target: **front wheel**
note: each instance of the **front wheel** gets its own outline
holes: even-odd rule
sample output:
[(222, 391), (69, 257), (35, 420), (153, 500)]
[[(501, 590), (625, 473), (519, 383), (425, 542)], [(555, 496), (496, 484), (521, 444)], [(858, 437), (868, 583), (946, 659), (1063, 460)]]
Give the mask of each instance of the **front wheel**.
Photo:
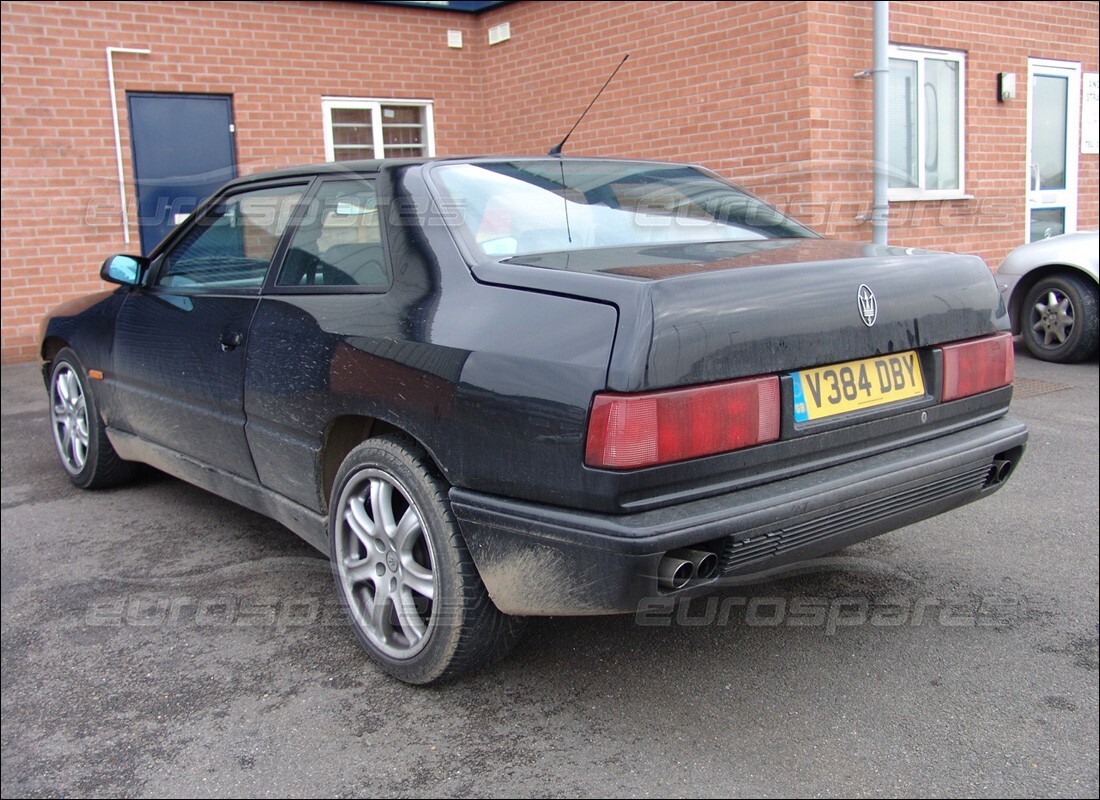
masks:
[(66, 347), (56, 355), (52, 363), (49, 385), (51, 426), (55, 445), (61, 463), (73, 484), (83, 489), (98, 489), (123, 483), (132, 476), (134, 465), (118, 456), (107, 437), (105, 424), (99, 414), (86, 372), (75, 353)]
[(1097, 352), (1098, 330), (1098, 312), (1097, 287), (1076, 275), (1069, 272), (1042, 277), (1027, 293), (1022, 309), (1021, 331), (1025, 343), (1031, 353), (1042, 360), (1063, 363), (1082, 361), (1091, 357)]
[(519, 620), (500, 613), (490, 600), (467, 550), (449, 506), (445, 484), (421, 450), (404, 436), (385, 436), (363, 442), (347, 456), (336, 477), (330, 509), (330, 538), (333, 572), (338, 592), (359, 640), (373, 660), (392, 676), (411, 684), (428, 685), (449, 680), (506, 654), (519, 636)]

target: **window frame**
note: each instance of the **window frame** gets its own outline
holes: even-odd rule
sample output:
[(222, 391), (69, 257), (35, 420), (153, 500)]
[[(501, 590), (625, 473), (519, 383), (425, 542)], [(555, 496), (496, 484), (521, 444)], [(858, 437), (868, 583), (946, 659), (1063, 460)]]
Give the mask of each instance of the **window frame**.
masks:
[[(262, 292), (265, 296), (338, 294), (385, 295), (393, 288), (394, 272), (390, 264), (390, 249), (381, 201), (378, 206), (378, 218), (382, 256), (382, 265), (386, 278), (386, 284), (340, 284), (280, 285), (278, 281), (287, 256), (307, 216), (313, 213), (318, 196), (328, 184), (350, 181), (348, 175), (335, 174), (318, 176), (303, 197), (286, 230), (269, 268)], [(379, 172), (355, 172), (355, 180), (365, 180), (372, 184), (377, 197), (379, 193)]]
[[(270, 279), (273, 265), (281, 262), (281, 256), (288, 236), (301, 212), (302, 201), (310, 195), (311, 187), (315, 180), (312, 175), (286, 179), (281, 179), (229, 186), (211, 196), (194, 211), (186, 222), (182, 224), (154, 250), (150, 257), (150, 265), (143, 286), (149, 291), (174, 295), (259, 295)], [(258, 285), (192, 284), (166, 285), (162, 282), (167, 276), (171, 258), (187, 239), (195, 228), (220, 204), (248, 194), (279, 189), (300, 189), (300, 194), (277, 241), (272, 256), (268, 259), (264, 277)]]
[[(965, 190), (966, 150), (966, 51), (960, 51), (891, 44), (888, 58), (916, 62), (917, 69), (917, 139), (918, 187), (888, 187), (888, 200), (892, 202), (971, 199)], [(958, 157), (959, 187), (950, 189), (929, 189), (924, 186), (926, 178), (924, 168), (928, 143), (925, 126), (927, 115), (924, 87), (925, 81), (926, 60), (950, 61), (958, 64)], [(893, 169), (892, 163), (887, 167)]]
[[(322, 116), (325, 156), (326, 162), (335, 162), (336, 147), (334, 143), (332, 115), (333, 110), (369, 110), (371, 114), (372, 138), (372, 155), (363, 157), (373, 159), (385, 159), (386, 146), (384, 142), (382, 110), (382, 106), (396, 106), (420, 108), (423, 114), (424, 142), (424, 157), (430, 158), (435, 156), (435, 147), (433, 101), (421, 99), (325, 97), (322, 100)], [(394, 148), (407, 147), (394, 145)]]

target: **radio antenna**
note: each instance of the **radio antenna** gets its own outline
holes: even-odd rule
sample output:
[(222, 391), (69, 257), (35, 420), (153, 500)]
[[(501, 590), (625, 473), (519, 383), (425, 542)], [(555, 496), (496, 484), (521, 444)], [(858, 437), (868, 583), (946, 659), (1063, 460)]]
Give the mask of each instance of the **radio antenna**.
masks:
[(605, 90), (629, 56), (628, 52), (623, 58), (602, 87), (592, 100), (573, 126), (562, 140), (548, 152), (547, 156), (561, 156), (562, 149), (568, 139), (580, 123), (602, 93)]

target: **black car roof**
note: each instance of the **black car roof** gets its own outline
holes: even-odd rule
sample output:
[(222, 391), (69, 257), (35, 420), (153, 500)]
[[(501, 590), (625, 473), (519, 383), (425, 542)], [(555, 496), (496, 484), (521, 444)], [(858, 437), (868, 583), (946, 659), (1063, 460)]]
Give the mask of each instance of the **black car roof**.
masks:
[(255, 173), (235, 179), (226, 185), (235, 187), (256, 182), (287, 178), (307, 178), (315, 176), (348, 173), (376, 173), (384, 167), (388, 169), (405, 166), (413, 166), (434, 163), (471, 163), (556, 160), (575, 161), (627, 162), (640, 164), (683, 165), (682, 163), (639, 159), (630, 159), (606, 157), (529, 155), (519, 156), (493, 156), (442, 157), (424, 158), (398, 158), (314, 163)]
[(351, 172), (359, 173), (378, 172), (383, 163), (390, 166), (423, 164), (433, 159), (388, 159), (384, 161), (376, 159), (374, 160), (360, 160), (306, 164), (274, 170), (259, 172), (240, 177), (230, 182), (227, 186), (237, 186), (255, 182), (284, 178), (311, 177), (318, 175), (337, 174)]

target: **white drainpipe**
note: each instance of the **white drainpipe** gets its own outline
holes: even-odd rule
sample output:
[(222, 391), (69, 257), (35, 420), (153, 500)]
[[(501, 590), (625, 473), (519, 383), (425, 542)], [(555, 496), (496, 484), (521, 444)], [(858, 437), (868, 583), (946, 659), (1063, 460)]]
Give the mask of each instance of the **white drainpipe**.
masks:
[(889, 152), (888, 125), (889, 117), (889, 2), (885, 0), (875, 0), (873, 7), (873, 154), (874, 166), (872, 228), (873, 243), (887, 245), (889, 208), (888, 192)]
[(125, 243), (130, 244), (129, 221), (123, 167), (123, 159), (120, 132), (119, 115), (116, 94), (113, 64), (113, 54), (120, 53), (148, 55), (152, 51), (148, 49), (143, 49), (112, 47), (106, 47), (106, 54), (110, 97), (113, 121), (117, 168), (117, 176), (121, 209), (121, 221)]

